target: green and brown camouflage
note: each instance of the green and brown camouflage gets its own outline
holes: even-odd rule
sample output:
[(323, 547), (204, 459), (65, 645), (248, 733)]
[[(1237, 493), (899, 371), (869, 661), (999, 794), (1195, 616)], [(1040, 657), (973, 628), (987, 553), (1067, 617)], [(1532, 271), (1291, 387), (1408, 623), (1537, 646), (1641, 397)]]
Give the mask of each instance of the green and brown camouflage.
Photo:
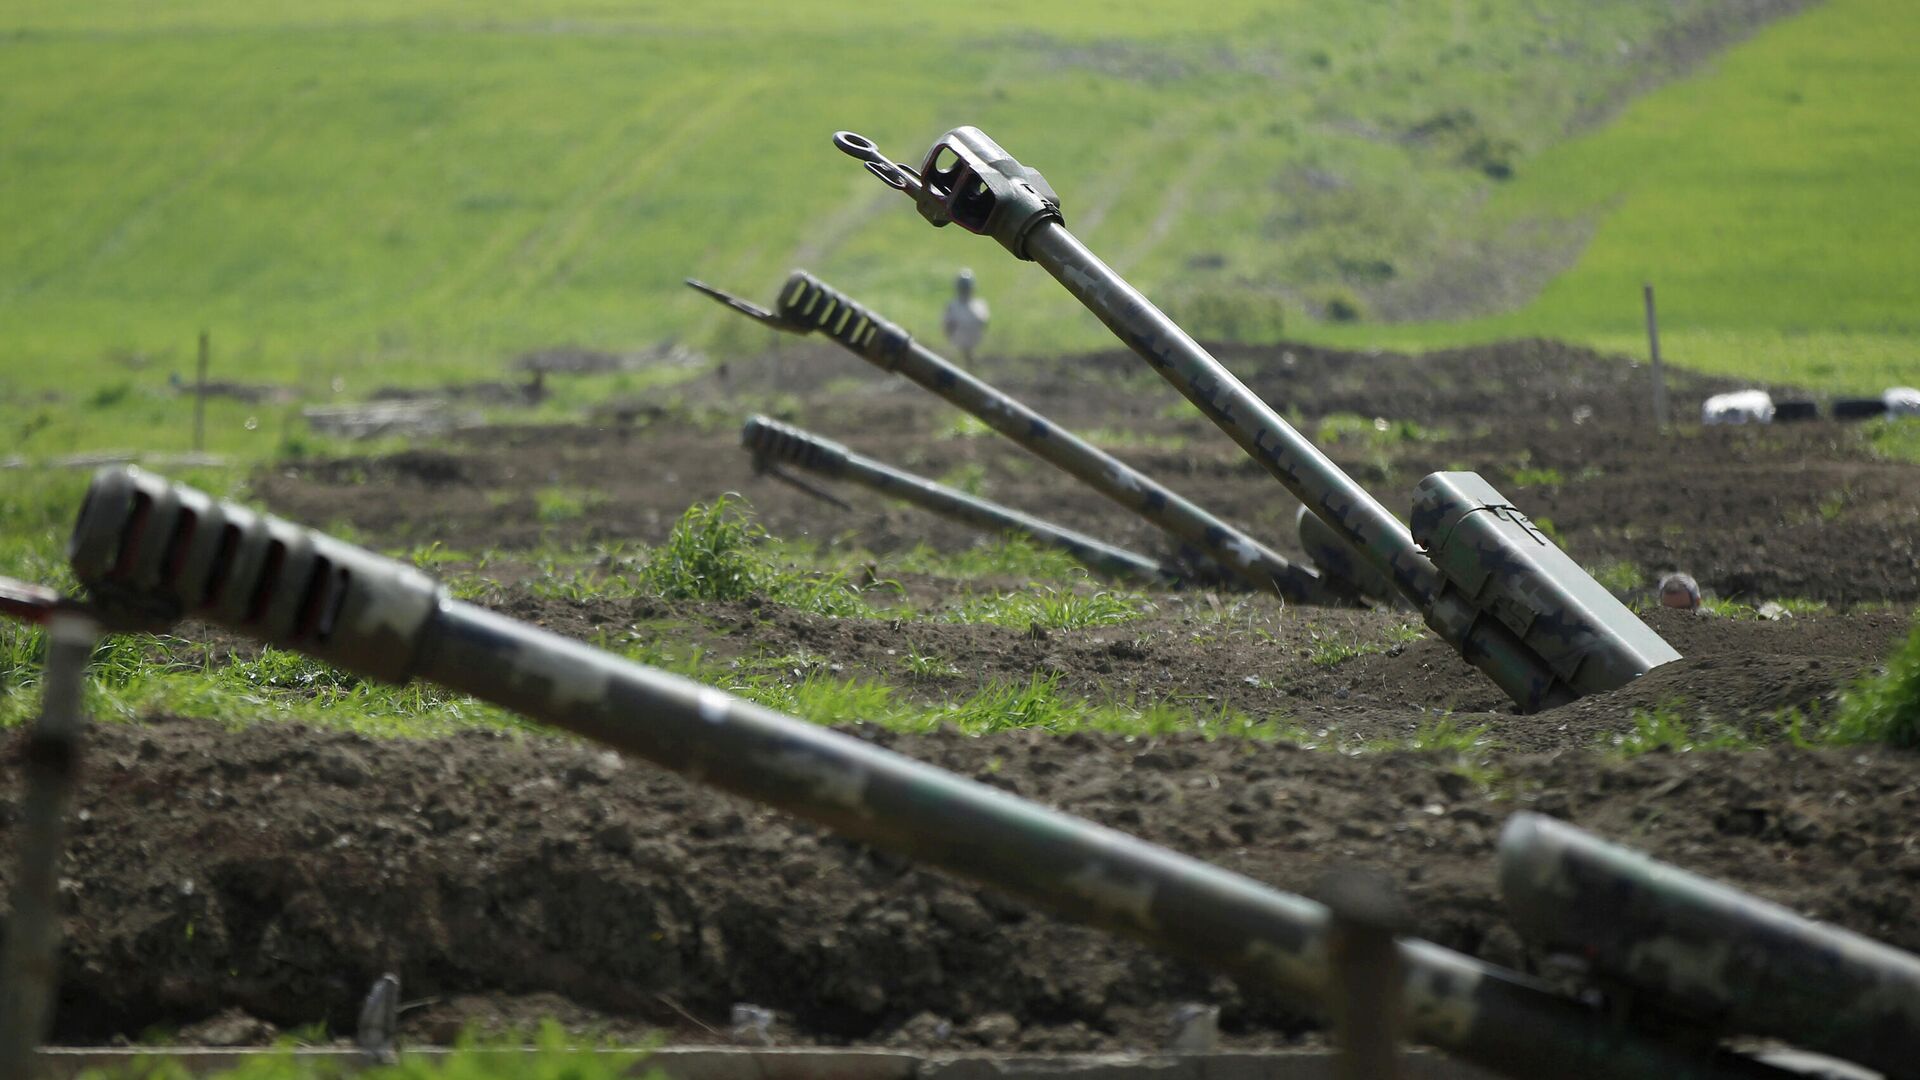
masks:
[(1295, 523), (1299, 542), (1308, 559), (1325, 578), (1344, 583), (1348, 588), (1370, 600), (1392, 606), (1404, 606), (1405, 602), (1396, 589), (1361, 555), (1303, 504), (1297, 511)]
[(1179, 568), (880, 462), (857, 453), (839, 443), (763, 416), (752, 416), (742, 428), (742, 445), (753, 454), (756, 465), (775, 463), (792, 465), (823, 477), (851, 482), (994, 535), (1020, 535), (1041, 546), (1061, 550), (1103, 577), (1178, 588), (1186, 582)]
[[(1412, 532), (1156, 307), (1081, 243), (1065, 226), (1057, 197), (1036, 172), (1020, 164), (977, 129), (963, 126), (937, 140), (918, 172), (884, 157), (869, 139), (847, 132), (836, 133), (834, 143), (890, 185), (909, 194), (929, 221), (991, 236), (1018, 257), (1041, 265), (1129, 347), (1242, 447), (1407, 599), (1432, 629), (1505, 691), (1524, 712), (1553, 707), (1680, 657), (1612, 595), (1539, 579), (1544, 566), (1586, 575), (1574, 564), (1537, 556), (1534, 549), (1553, 546), (1542, 534), (1504, 513), (1510, 506), (1487, 486), (1483, 502), (1458, 505), (1452, 519), (1486, 516), (1460, 537), (1458, 554), (1437, 564), (1415, 537), (1424, 522), (1438, 521), (1431, 506), (1417, 508)], [(1461, 484), (1440, 483), (1440, 494), (1463, 491)], [(1577, 607), (1563, 603), (1570, 594), (1592, 602)], [(1447, 575), (1466, 570), (1463, 582)]]
[(777, 312), (769, 311), (695, 280), (687, 284), (770, 328), (802, 334), (818, 331), (883, 370), (898, 373), (985, 423), (988, 427), (1172, 536), (1182, 562), (1226, 569), (1232, 582), (1295, 602), (1325, 605), (1353, 605), (1355, 594), (1307, 568), (1292, 563), (1272, 549), (927, 348), (900, 327), (805, 271), (794, 271), (780, 290)]
[(1500, 839), (1499, 870), (1503, 895), (1517, 927), (1532, 942), (1584, 964), (1632, 1009), (1644, 1006), (1726, 1034), (1769, 1036), (1879, 1070), (1890, 1077), (1920, 1077), (1920, 958), (1615, 845), (1548, 817), (1523, 812), (1510, 819)]
[[(61, 607), (43, 594), (20, 598), (37, 609), (29, 617), (45, 614), (47, 645), (41, 710), (24, 748), (25, 792), (10, 830), (17, 839), (18, 860), (7, 899), (11, 909), (0, 966), (0, 1077), (31, 1076), (35, 1049), (46, 1036), (57, 996), (57, 971), (62, 918), (60, 888), (66, 816), (72, 802), (83, 743), (85, 675), (101, 630), (89, 614)], [(28, 614), (23, 608), (9, 607), (9, 614)]]
[[(1073, 920), (1106, 929), (1269, 990), (1304, 1014), (1325, 1015), (1329, 996), (1328, 913), (1320, 904), (869, 744), (460, 601), (413, 567), (205, 496), (135, 469), (121, 466), (97, 473), (70, 544), (72, 569), (111, 626), (122, 610), (142, 619), (192, 616), (382, 681), (426, 680), (609, 745), (702, 783), (784, 810), (856, 840), (992, 887)], [(1419, 939), (1397, 940), (1400, 1003), (1408, 1036), (1509, 1075), (1726, 1080), (1791, 1075), (1712, 1045), (1668, 1040), (1615, 1024), (1593, 1007), (1554, 994), (1538, 982)]]

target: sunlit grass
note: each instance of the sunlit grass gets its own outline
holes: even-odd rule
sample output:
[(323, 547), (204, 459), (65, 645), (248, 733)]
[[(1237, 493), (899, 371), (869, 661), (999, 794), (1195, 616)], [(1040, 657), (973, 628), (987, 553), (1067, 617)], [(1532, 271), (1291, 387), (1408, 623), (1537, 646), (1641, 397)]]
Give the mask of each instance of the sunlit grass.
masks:
[(398, 1063), (371, 1067), (355, 1061), (316, 1057), (297, 1058), (292, 1047), (246, 1059), (243, 1063), (216, 1073), (204, 1073), (158, 1056), (130, 1065), (80, 1072), (80, 1080), (193, 1080), (204, 1075), (225, 1080), (373, 1080), (625, 1080), (636, 1077), (646, 1080), (665, 1080), (659, 1069), (642, 1070), (646, 1052), (581, 1045), (550, 1019), (522, 1039), (479, 1039), (467, 1034), (447, 1054), (402, 1054)]
[(1920, 32), (1920, 7), (1903, 0), (1829, 0), (1765, 30), (1697, 72), (1634, 103), (1615, 122), (1532, 157), (1492, 201), (1493, 216), (1510, 219), (1586, 217), (1597, 227), (1576, 263), (1519, 312), (1466, 322), (1415, 327), (1323, 329), (1314, 335), (1333, 342), (1432, 345), (1545, 334), (1645, 357), (1641, 285), (1656, 286), (1664, 358), (1672, 364), (1751, 380), (1788, 382), (1834, 392), (1872, 392), (1913, 381), (1912, 357), (1920, 329), (1920, 205), (1911, 196), (1912, 178), (1920, 169), (1920, 143), (1909, 136), (1910, 118), (1920, 112), (1920, 79), (1913, 78), (1910, 43)]
[(947, 621), (962, 623), (985, 623), (1022, 628), (1036, 627), (1043, 630), (1076, 630), (1125, 623), (1149, 613), (1153, 608), (1152, 603), (1139, 594), (1103, 591), (1086, 594), (1044, 585), (1038, 585), (1017, 591), (985, 596), (968, 596), (946, 610), (944, 617)]
[[(670, 338), (730, 354), (765, 347), (766, 335), (682, 288), (689, 272), (741, 290), (765, 289), (801, 262), (923, 334), (933, 324), (957, 263), (971, 264), (996, 308), (991, 349), (1018, 352), (1111, 345), (1107, 333), (1035, 270), (953, 230), (937, 233), (826, 142), (835, 128), (860, 128), (909, 161), (949, 125), (976, 122), (1053, 181), (1080, 233), (1197, 334), (1266, 340), (1383, 276), (1420, 276), (1488, 227), (1488, 193), (1578, 171), (1540, 157), (1586, 110), (1635, 86), (1658, 42), (1710, 5), (1704, 0), (1636, 0), (1542, 11), (1508, 0), (1469, 9), (1230, 2), (1193, 10), (1141, 3), (983, 4), (920, 10), (813, 0), (793, 5), (611, 6), (591, 0), (464, 4), (339, 0), (293, 9), (223, 0), (161, 5), (102, 1), (20, 7), (0, 16), (9, 81), (10, 159), (0, 203), (0, 384), (10, 430), (46, 411), (51, 425), (12, 442), (23, 452), (123, 438), (143, 448), (184, 442), (184, 415), (168, 376), (190, 377), (197, 331), (214, 333), (214, 378), (290, 384), (306, 400), (362, 396), (376, 385), (499, 376), (503, 362), (524, 349), (569, 343), (624, 351)], [(298, 436), (297, 407), (219, 401), (209, 411), (216, 448), (249, 454)], [(1846, 96), (1860, 121), (1879, 121), (1828, 65), (1802, 112)], [(119, 436), (64, 415), (106, 387)], [(1882, 3), (1879, 38), (1897, 42), (1902, 10)], [(1584, 212), (1588, 199), (1546, 200), (1545, 213)]]

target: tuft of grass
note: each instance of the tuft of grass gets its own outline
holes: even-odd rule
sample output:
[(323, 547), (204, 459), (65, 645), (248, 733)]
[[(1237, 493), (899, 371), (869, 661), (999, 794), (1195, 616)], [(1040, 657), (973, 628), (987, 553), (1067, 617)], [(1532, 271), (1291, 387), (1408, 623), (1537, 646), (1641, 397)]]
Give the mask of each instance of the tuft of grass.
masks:
[(1308, 651), (1308, 660), (1317, 666), (1330, 668), (1362, 656), (1384, 653), (1399, 645), (1413, 642), (1423, 636), (1424, 628), (1417, 622), (1408, 621), (1389, 628), (1383, 640), (1365, 640), (1336, 633), (1323, 634), (1318, 631), (1312, 632), (1312, 643)]
[(1706, 750), (1739, 750), (1756, 748), (1756, 744), (1741, 732), (1709, 719), (1691, 721), (1684, 715), (1685, 703), (1674, 701), (1664, 703), (1652, 709), (1636, 709), (1629, 715), (1634, 727), (1629, 731), (1613, 734), (1605, 744), (1616, 752), (1627, 757), (1653, 752), (1685, 753)]
[(840, 616), (871, 615), (872, 609), (840, 572), (820, 576), (774, 566), (759, 546), (769, 538), (742, 501), (725, 494), (711, 503), (691, 505), (676, 523), (664, 545), (653, 551), (632, 582), (636, 587), (666, 599), (724, 601), (738, 601), (757, 596), (820, 614)]
[(946, 613), (947, 621), (959, 623), (984, 623), (1022, 628), (1035, 627), (1045, 630), (1076, 630), (1124, 623), (1149, 613), (1154, 607), (1144, 596), (1132, 593), (1104, 591), (1088, 594), (1043, 585), (1036, 588), (990, 596), (970, 596)]
[[(394, 1065), (367, 1067), (331, 1059), (297, 1059), (292, 1046), (246, 1060), (242, 1065), (210, 1075), (223, 1080), (431, 1080), (622, 1080), (641, 1075), (647, 1080), (665, 1080), (659, 1069), (637, 1072), (647, 1052), (578, 1045), (555, 1020), (544, 1020), (529, 1041), (505, 1037), (483, 1040), (470, 1033), (462, 1036), (449, 1054), (432, 1056), (403, 1054)], [(78, 1080), (191, 1080), (201, 1074), (180, 1064), (156, 1057), (130, 1065), (82, 1072)]]
[(902, 659), (902, 665), (912, 677), (920, 679), (938, 679), (958, 677), (962, 673), (953, 663), (936, 655), (920, 653), (910, 649)]
[(986, 577), (1010, 577), (1038, 581), (1084, 580), (1087, 576), (1085, 568), (1068, 554), (1057, 549), (1039, 546), (1027, 537), (1010, 534), (986, 544), (969, 547), (955, 553), (940, 553), (921, 543), (890, 561), (898, 572), (926, 574), (944, 578), (965, 580)]
[(1700, 610), (1716, 616), (1734, 619), (1750, 620), (1759, 618), (1758, 612), (1755, 606), (1724, 598), (1703, 595), (1700, 606)]
[(1824, 613), (1829, 609), (1828, 601), (1789, 597), (1773, 601), (1789, 615), (1801, 616)]
[(1875, 742), (1910, 748), (1920, 747), (1920, 617), (1906, 642), (1893, 653), (1882, 672), (1858, 681), (1843, 694), (1836, 717), (1826, 736), (1832, 741), (1845, 744)]
[(993, 434), (993, 429), (980, 419), (970, 414), (960, 414), (941, 433), (942, 438), (976, 438)]
[(1586, 568), (1587, 572), (1602, 586), (1615, 593), (1631, 593), (1639, 590), (1646, 581), (1646, 574), (1637, 564), (1626, 560), (1614, 560)]
[(724, 494), (712, 502), (691, 504), (674, 526), (666, 542), (652, 553), (637, 578), (644, 587), (666, 599), (713, 600), (740, 600), (756, 593), (765, 569), (752, 547), (768, 534), (752, 521), (742, 502)]
[(1878, 456), (1899, 461), (1920, 462), (1920, 418), (1883, 418), (1872, 421), (1864, 427), (1863, 437), (1870, 450)]
[(802, 665), (797, 673), (735, 670), (717, 672), (683, 664), (679, 671), (776, 710), (824, 725), (866, 723), (906, 732), (930, 732), (945, 725), (975, 736), (1015, 729), (1045, 730), (1059, 735), (1085, 729), (1145, 737), (1192, 731), (1211, 738), (1273, 739), (1288, 731), (1277, 718), (1256, 718), (1235, 710), (1169, 699), (1142, 706), (1133, 701), (1099, 702), (1061, 690), (1058, 674), (1036, 674), (1023, 681), (993, 680), (968, 697), (923, 705), (903, 700), (886, 684), (836, 676), (817, 665)]
[(1421, 724), (1408, 742), (1409, 748), (1421, 752), (1448, 752), (1458, 754), (1476, 753), (1487, 749), (1491, 742), (1487, 738), (1491, 725), (1463, 726), (1449, 715)]
[(987, 470), (984, 465), (977, 462), (966, 462), (952, 468), (938, 478), (939, 483), (972, 496), (983, 496), (989, 487)]
[(544, 523), (557, 523), (582, 519), (591, 511), (605, 504), (605, 497), (599, 493), (586, 489), (561, 486), (551, 486), (534, 491), (534, 498), (537, 519)]

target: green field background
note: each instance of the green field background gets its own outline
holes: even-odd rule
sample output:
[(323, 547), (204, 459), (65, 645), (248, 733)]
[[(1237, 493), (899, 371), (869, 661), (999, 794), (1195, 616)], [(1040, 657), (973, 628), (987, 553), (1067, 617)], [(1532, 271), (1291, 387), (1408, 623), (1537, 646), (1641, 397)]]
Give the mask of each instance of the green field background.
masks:
[[(1920, 6), (1907, 0), (1833, 0), (1765, 29), (1753, 40), (1613, 114), (1665, 64), (1658, 50), (1705, 1), (1627, 0), (1545, 7), (1512, 0), (1327, 6), (1302, 2), (901, 5), (880, 3), (336, 2), (293, 6), (202, 0), (182, 3), (13, 3), (0, 8), (0, 382), (9, 416), (190, 371), (196, 331), (211, 328), (224, 377), (285, 382), (311, 393), (497, 374), (517, 352), (565, 343), (622, 350), (678, 339), (724, 355), (758, 350), (766, 335), (680, 287), (689, 275), (764, 299), (791, 267), (804, 264), (909, 326), (931, 331), (955, 268), (972, 265), (996, 308), (992, 348), (1015, 354), (1106, 345), (1103, 331), (1039, 273), (979, 237), (926, 228), (909, 206), (828, 146), (832, 130), (853, 127), (909, 160), (949, 125), (976, 122), (1054, 182), (1080, 235), (1202, 336), (1416, 346), (1521, 334), (1557, 335), (1638, 351), (1639, 281), (1659, 283), (1676, 362), (1853, 390), (1912, 380), (1920, 265), (1914, 198)], [(1461, 251), (1533, 235), (1592, 236), (1535, 300), (1483, 317), (1383, 324), (1367, 309), (1382, 280), (1443, 279)], [(1359, 310), (1358, 323), (1327, 321), (1339, 301)]]

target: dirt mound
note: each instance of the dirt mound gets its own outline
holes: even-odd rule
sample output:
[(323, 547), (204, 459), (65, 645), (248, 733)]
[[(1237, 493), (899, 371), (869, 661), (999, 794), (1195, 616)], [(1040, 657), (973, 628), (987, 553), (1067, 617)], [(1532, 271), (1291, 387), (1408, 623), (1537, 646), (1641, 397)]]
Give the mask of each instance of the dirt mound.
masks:
[[(659, 1025), (685, 1041), (714, 1038), (739, 1000), (776, 1009), (784, 1041), (886, 1041), (923, 1012), (948, 1022), (960, 1044), (1062, 1049), (1152, 1045), (1173, 1002), (1218, 1001), (1232, 1042), (1264, 1045), (1299, 1033), (1304, 1024), (1262, 994), (821, 833), (813, 828), (576, 742), (478, 733), (435, 742), (392, 743), (275, 725), (238, 730), (162, 718), (145, 727), (110, 725), (95, 730), (65, 890), (69, 913), (59, 1038), (86, 1041), (238, 1009), (284, 1027), (325, 1019), (342, 1031), (376, 974), (400, 971), (409, 996), (435, 1002), (408, 1015), (413, 1038), (434, 1037), (464, 1019), (504, 1023), (557, 1012), (578, 1025), (624, 1030)], [(1552, 812), (1807, 912), (1909, 948), (1920, 947), (1920, 858), (1910, 835), (1920, 804), (1912, 754), (1778, 751), (1606, 761), (1581, 752), (1505, 757), (1502, 796), (1477, 788), (1431, 756), (1397, 752), (1360, 759), (1275, 745), (1034, 733), (901, 737), (856, 727), (852, 734), (1298, 892), (1333, 867), (1357, 863), (1390, 868), (1425, 936), (1500, 963), (1526, 963), (1494, 892), (1493, 845), (1503, 818), (1520, 807)], [(0, 808), (17, 805), (18, 737), (8, 745)]]
[[(1869, 457), (1854, 427), (1822, 423), (1753, 428), (1680, 427), (1663, 435), (1645, 422), (1646, 372), (1617, 358), (1554, 342), (1520, 341), (1416, 356), (1290, 347), (1221, 347), (1222, 359), (1268, 400), (1299, 417), (1302, 429), (1389, 508), (1404, 513), (1419, 477), (1442, 468), (1481, 471), (1585, 565), (1628, 564), (1643, 588), (1671, 569), (1689, 570), (1712, 594), (1745, 599), (1801, 598), (1841, 603), (1920, 600), (1920, 467)], [(747, 413), (773, 408), (782, 416), (897, 466), (971, 487), (988, 497), (1140, 551), (1167, 553), (1162, 534), (1003, 440), (955, 426), (961, 414), (920, 389), (843, 354), (788, 351), (732, 367), (683, 389), (678, 408), (593, 426), (500, 427), (454, 435), (443, 449), (376, 458), (287, 462), (257, 476), (254, 488), (274, 508), (303, 522), (347, 521), (380, 540), (512, 551), (544, 543), (657, 543), (687, 503), (732, 491), (746, 494), (773, 533), (884, 554), (924, 542), (949, 551), (979, 542), (977, 533), (842, 484), (833, 488), (855, 508), (844, 513), (752, 471), (736, 435)], [(992, 364), (988, 375), (1018, 397), (1291, 556), (1301, 554), (1291, 523), (1298, 502), (1129, 354)], [(1689, 416), (1701, 398), (1737, 384), (1673, 370), (1668, 381), (1677, 416)], [(541, 513), (540, 494), (553, 489), (592, 493), (591, 506), (572, 514)], [(1355, 415), (1382, 425), (1323, 422), (1333, 415)]]
[[(850, 733), (1298, 892), (1338, 865), (1386, 867), (1409, 900), (1421, 935), (1503, 964), (1528, 962), (1494, 894), (1493, 842), (1507, 814), (1537, 809), (1905, 948), (1920, 948), (1920, 793), (1911, 752), (1784, 750), (1783, 714), (1818, 713), (1908, 631), (1908, 613), (1865, 603), (1920, 600), (1920, 467), (1872, 459), (1851, 427), (1649, 430), (1642, 369), (1551, 341), (1513, 343), (1413, 357), (1289, 347), (1221, 349), (1223, 358), (1392, 508), (1404, 508), (1417, 478), (1436, 469), (1476, 469), (1622, 591), (1642, 594), (1665, 569), (1687, 569), (1720, 596), (1829, 602), (1778, 622), (1653, 611), (1647, 620), (1685, 656), (1626, 687), (1538, 716), (1518, 716), (1494, 687), (1401, 613), (1280, 607), (1260, 598), (1158, 592), (1129, 600), (1137, 618), (1073, 632), (942, 621), (967, 589), (1014, 590), (1025, 582), (898, 576), (925, 619), (830, 619), (763, 603), (705, 604), (567, 597), (537, 587), (539, 545), (605, 544), (608, 568), (633, 544), (659, 542), (688, 503), (745, 491), (768, 529), (843, 553), (974, 545), (973, 533), (852, 489), (846, 513), (752, 475), (735, 433), (747, 412), (773, 411), (881, 458), (1145, 551), (1163, 548), (1152, 530), (998, 440), (968, 431), (940, 401), (841, 354), (795, 349), (714, 372), (657, 401), (624, 403), (595, 425), (495, 427), (388, 457), (288, 461), (255, 476), (255, 494), (296, 521), (352, 524), (376, 546), (431, 542), (486, 557), (489, 605), (570, 636), (701, 649), (706, 662), (887, 683), (900, 698), (932, 705), (1039, 678), (1070, 698), (1236, 711), (1289, 733), (1281, 743), (1034, 733), (897, 735), (855, 725)], [(412, 1038), (445, 1039), (466, 1023), (507, 1028), (554, 1015), (573, 1028), (629, 1035), (664, 1027), (680, 1040), (722, 1039), (736, 1001), (776, 1009), (778, 1040), (1057, 1049), (1148, 1047), (1180, 1001), (1217, 1002), (1230, 1043), (1257, 1046), (1298, 1038), (1305, 1023), (1271, 998), (570, 740), (491, 734), (394, 744), (265, 723), (240, 729), (162, 718), (96, 730), (63, 895), (69, 911), (59, 1037), (95, 1041), (238, 1011), (284, 1028), (323, 1020), (345, 1028), (372, 978), (391, 969), (405, 978)], [(1295, 501), (1129, 355), (988, 365), (996, 382), (1290, 554)], [(1600, 750), (1658, 711), (1744, 733), (1775, 750), (1612, 757)], [(1471, 756), (1353, 748), (1410, 740), (1441, 725), (1485, 734)], [(19, 803), (16, 734), (0, 767), (0, 832)], [(1678, 414), (1728, 382), (1672, 373)], [(907, 654), (944, 659), (949, 670), (908, 670)], [(256, 648), (214, 633), (216, 657)]]

